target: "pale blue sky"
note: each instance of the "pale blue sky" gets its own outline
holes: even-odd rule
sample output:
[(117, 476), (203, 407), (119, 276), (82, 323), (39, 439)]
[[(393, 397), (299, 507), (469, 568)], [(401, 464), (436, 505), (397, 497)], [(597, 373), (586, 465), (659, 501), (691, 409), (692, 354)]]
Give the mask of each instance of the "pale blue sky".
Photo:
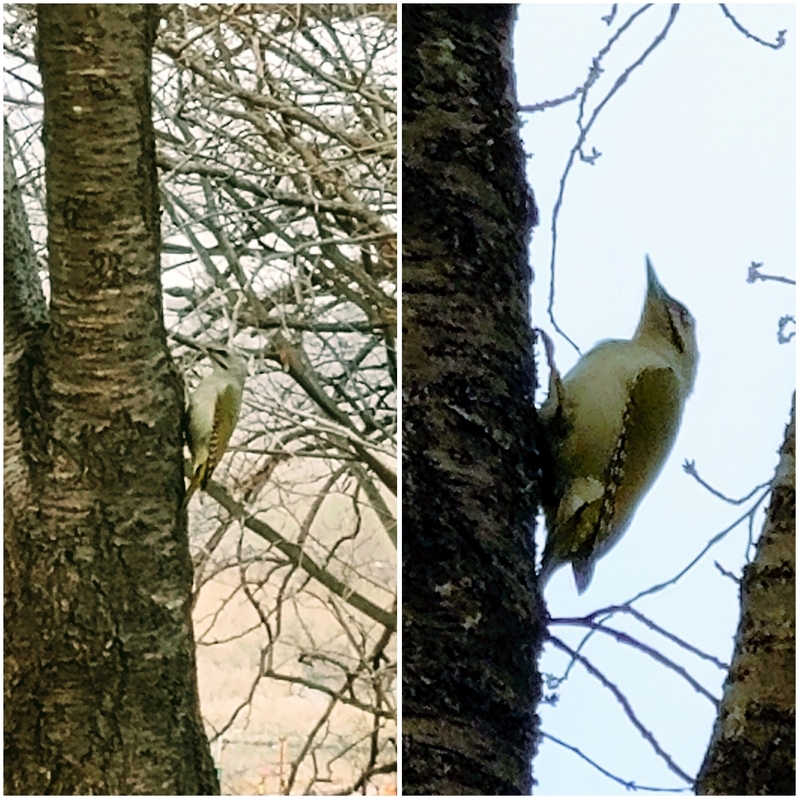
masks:
[[(750, 262), (764, 262), (763, 273), (795, 277), (795, 5), (729, 6), (733, 15), (754, 34), (771, 43), (782, 28), (788, 41), (780, 51), (764, 47), (739, 33), (717, 5), (683, 4), (665, 40), (608, 103), (590, 132), (584, 150), (602, 152), (594, 165), (577, 162), (570, 173), (558, 229), (556, 319), (584, 352), (601, 339), (630, 337), (638, 321), (645, 289), (644, 256), (649, 253), (664, 287), (691, 310), (697, 321), (700, 358), (697, 382), (673, 453), (622, 542), (598, 563), (589, 591), (579, 598), (567, 567), (554, 575), (545, 594), (554, 616), (578, 616), (623, 600), (680, 572), (713, 536), (743, 514), (747, 506), (732, 507), (712, 497), (680, 468), (685, 459), (694, 459), (702, 476), (725, 494), (739, 497), (773, 476), (794, 387), (795, 344), (777, 345), (778, 318), (794, 312), (794, 287), (774, 282), (745, 283)], [(519, 102), (530, 104), (567, 95), (585, 80), (593, 57), (638, 6), (621, 5), (610, 29), (602, 20), (611, 5), (521, 4), (514, 45)], [(639, 652), (596, 635), (585, 652), (627, 696), (644, 725), (683, 770), (694, 777), (704, 756), (715, 714), (712, 703)], [(629, 723), (610, 693), (577, 666), (559, 690), (558, 706), (541, 708), (543, 730), (575, 746), (621, 778), (664, 788), (682, 785)], [(738, 618), (738, 588), (715, 568), (714, 561), (738, 576), (744, 562), (748, 528), (739, 526), (676, 586), (641, 602), (637, 608), (692, 644), (728, 661)], [(542, 113), (523, 114), (523, 141), (530, 156), (528, 174), (542, 218), (532, 241), (534, 323), (549, 329), (545, 313), (550, 276), (550, 222), (561, 173), (577, 136), (577, 101)], [(626, 791), (560, 746), (544, 741), (534, 766), (538, 794), (621, 795)], [(603, 63), (604, 71), (589, 96), (587, 118), (625, 67), (637, 59), (667, 22), (670, 6), (659, 4), (642, 15)], [(718, 698), (725, 675), (617, 616), (612, 622), (675, 658)], [(555, 335), (557, 363), (564, 374), (578, 357), (568, 343)], [(541, 667), (556, 672), (565, 659), (549, 650)], [(553, 632), (576, 645), (580, 632), (557, 627)]]

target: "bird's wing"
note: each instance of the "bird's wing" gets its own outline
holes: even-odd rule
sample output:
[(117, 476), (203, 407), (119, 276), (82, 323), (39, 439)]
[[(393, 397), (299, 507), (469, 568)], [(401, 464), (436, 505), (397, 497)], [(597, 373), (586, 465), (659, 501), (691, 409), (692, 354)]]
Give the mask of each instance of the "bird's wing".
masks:
[(231, 386), (227, 386), (219, 393), (215, 407), (214, 424), (209, 449), (209, 454), (206, 467), (201, 486), (205, 487), (214, 469), (220, 461), (227, 447), (231, 435), (235, 427), (238, 417), (238, 399), (235, 389)]
[(605, 483), (606, 487), (596, 533), (595, 549), (598, 555), (608, 550), (624, 532), (630, 523), (637, 505), (657, 477), (672, 447), (680, 424), (682, 404), (679, 380), (673, 369), (665, 366), (643, 369), (634, 380), (624, 414), (622, 428), (609, 465)]
[(602, 493), (577, 492), (577, 485), (567, 488), (562, 504), (577, 496), (587, 501), (581, 507), (559, 511), (570, 511), (570, 525), (575, 528), (584, 527), (583, 532), (572, 539), (573, 548), (565, 560), (571, 560), (577, 591), (582, 594), (590, 582), (596, 561), (613, 547), (629, 526), (638, 504), (657, 477), (671, 449), (680, 423), (682, 400), (679, 381), (673, 369), (661, 366), (642, 369), (633, 381), (623, 416), (622, 425), (603, 483)]

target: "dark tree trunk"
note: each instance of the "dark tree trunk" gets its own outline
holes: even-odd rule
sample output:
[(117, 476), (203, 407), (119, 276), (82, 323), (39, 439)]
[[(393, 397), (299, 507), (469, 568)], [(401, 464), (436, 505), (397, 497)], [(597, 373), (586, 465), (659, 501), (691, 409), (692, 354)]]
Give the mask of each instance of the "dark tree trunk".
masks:
[(796, 795), (795, 752), (796, 594), (795, 519), (795, 408), (793, 404), (773, 488), (770, 505), (754, 561), (746, 568), (741, 587), (741, 615), (734, 654), (712, 739), (698, 778), (697, 793), (703, 795)]
[(38, 56), (43, 82), (51, 302), (46, 327), (33, 325), (32, 299), (18, 268), (6, 281), (6, 349), (6, 435), (11, 434), (11, 462), (6, 454), (5, 519), (5, 790), (6, 794), (207, 794), (219, 791), (199, 711), (191, 615), (192, 570), (184, 519), (179, 518), (183, 491), (181, 434), (182, 386), (168, 352), (162, 315), (158, 193), (150, 99), (150, 56), (157, 25), (157, 5), (41, 5), (39, 9)]
[(533, 525), (537, 500), (537, 454), (531, 423), (535, 379), (529, 318), (529, 271), (526, 246), (535, 211), (524, 177), (524, 157), (518, 135), (510, 40), (514, 9), (507, 5), (408, 5), (403, 7), (403, 247), (403, 377), (404, 399), (403, 592), (403, 794), (529, 794), (540, 688), (536, 663), (542, 630), (534, 573)]

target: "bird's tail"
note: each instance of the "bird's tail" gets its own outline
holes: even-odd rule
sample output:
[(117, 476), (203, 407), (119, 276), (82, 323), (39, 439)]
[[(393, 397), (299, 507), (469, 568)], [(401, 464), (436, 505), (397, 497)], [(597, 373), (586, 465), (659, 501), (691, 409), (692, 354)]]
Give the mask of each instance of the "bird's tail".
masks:
[(194, 472), (190, 480), (190, 483), (186, 491), (181, 509), (182, 513), (187, 509), (189, 502), (194, 493), (200, 486), (204, 486), (204, 479), (206, 474), (205, 463), (201, 463)]

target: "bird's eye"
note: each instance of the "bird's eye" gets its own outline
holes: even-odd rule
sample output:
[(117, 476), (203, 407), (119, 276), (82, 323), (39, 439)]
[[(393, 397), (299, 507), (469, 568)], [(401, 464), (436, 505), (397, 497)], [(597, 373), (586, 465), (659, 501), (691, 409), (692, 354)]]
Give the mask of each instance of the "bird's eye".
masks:
[(677, 316), (682, 327), (686, 327), (690, 325), (692, 319), (690, 314), (686, 308), (679, 303), (675, 302), (672, 305), (671, 309), (673, 316)]

